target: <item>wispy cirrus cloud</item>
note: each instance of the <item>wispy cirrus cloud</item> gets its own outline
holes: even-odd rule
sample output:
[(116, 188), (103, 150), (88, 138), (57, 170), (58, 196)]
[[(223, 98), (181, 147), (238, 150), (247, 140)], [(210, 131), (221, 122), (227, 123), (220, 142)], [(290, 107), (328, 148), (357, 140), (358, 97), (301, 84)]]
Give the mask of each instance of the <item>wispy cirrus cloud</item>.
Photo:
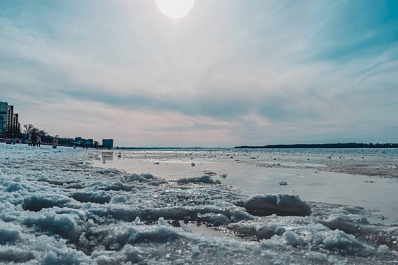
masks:
[[(364, 1), (360, 3), (349, 1), (320, 2), (306, 1), (297, 2), (285, 1), (196, 1), (194, 8), (185, 19), (174, 21), (162, 16), (153, 1), (70, 1), (66, 2), (41, 0), (34, 3), (30, 1), (5, 1), (0, 4), (0, 75), (1, 99), (10, 101), (20, 110), (22, 122), (37, 124), (51, 132), (66, 136), (91, 135), (99, 138), (109, 135), (120, 141), (120, 145), (221, 145), (340, 141), (398, 141), (395, 137), (398, 128), (391, 117), (398, 114), (396, 86), (398, 47), (397, 43), (398, 11), (393, 2)], [(104, 117), (108, 110), (112, 117)], [(98, 123), (103, 126), (98, 133)]]

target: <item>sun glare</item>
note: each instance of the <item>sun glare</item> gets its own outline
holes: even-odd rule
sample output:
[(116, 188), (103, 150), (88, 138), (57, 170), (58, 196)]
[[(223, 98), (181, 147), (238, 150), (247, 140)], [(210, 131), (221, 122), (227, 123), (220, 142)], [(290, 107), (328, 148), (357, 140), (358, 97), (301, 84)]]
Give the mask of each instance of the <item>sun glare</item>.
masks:
[(160, 11), (165, 15), (169, 17), (174, 19), (178, 19), (183, 17), (187, 15), (190, 10), (192, 9), (194, 2), (194, 0), (156, 0), (156, 3)]

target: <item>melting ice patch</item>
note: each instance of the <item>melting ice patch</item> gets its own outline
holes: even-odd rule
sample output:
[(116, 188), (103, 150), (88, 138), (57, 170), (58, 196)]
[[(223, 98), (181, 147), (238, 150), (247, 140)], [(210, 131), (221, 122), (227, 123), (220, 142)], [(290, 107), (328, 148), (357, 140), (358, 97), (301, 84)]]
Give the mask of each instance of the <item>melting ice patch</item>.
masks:
[[(397, 228), (371, 224), (367, 219), (368, 211), (351, 207), (303, 202), (297, 195), (265, 194), (247, 197), (216, 182), (210, 177), (192, 178), (188, 175), (183, 181), (169, 182), (148, 174), (131, 174), (115, 169), (106, 170), (93, 167), (83, 161), (88, 152), (62, 148), (55, 150), (45, 147), (39, 149), (25, 146), (7, 146), (0, 143), (0, 263), (21, 264), (244, 264), (394, 264), (398, 257), (396, 252)], [(195, 232), (192, 225), (208, 227), (222, 232), (223, 237)]]

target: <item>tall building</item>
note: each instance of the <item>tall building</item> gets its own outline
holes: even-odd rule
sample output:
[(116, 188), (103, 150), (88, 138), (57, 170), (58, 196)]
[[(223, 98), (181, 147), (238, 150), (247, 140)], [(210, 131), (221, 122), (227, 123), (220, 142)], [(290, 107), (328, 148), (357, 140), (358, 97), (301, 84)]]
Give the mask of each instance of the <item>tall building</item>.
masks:
[(8, 137), (12, 137), (13, 126), (14, 106), (12, 105), (8, 105), (7, 116), (7, 123), (6, 136)]
[(14, 139), (14, 137), (19, 137), (20, 133), (20, 124), (18, 118), (19, 115), (16, 113), (14, 113), (13, 118), (13, 127), (11, 129), (11, 135)]
[(19, 119), (19, 115), (16, 113), (14, 113), (14, 106), (10, 105), (9, 106), (7, 102), (0, 102), (0, 137), (6, 137), (15, 138), (20, 136), (21, 124), (20, 126)]
[(0, 102), (0, 137), (4, 137), (6, 133), (7, 127), (7, 121), (8, 103), (6, 102)]

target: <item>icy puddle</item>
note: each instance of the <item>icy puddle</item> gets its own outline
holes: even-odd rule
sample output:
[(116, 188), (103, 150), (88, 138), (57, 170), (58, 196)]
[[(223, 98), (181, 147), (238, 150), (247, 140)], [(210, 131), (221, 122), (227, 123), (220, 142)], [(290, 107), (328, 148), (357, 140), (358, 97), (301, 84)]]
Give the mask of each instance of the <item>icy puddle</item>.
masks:
[[(188, 177), (199, 177), (205, 175), (210, 175), (219, 180), (224, 184), (232, 186), (240, 190), (243, 194), (250, 195), (268, 193), (276, 193), (295, 194), (308, 201), (357, 206), (378, 211), (381, 216), (373, 221), (388, 224), (398, 224), (398, 199), (396, 195), (398, 188), (398, 179), (383, 177), (379, 177), (319, 171), (325, 165), (304, 163), (300, 164), (296, 163), (297, 167), (279, 168), (281, 164), (272, 159), (268, 161), (259, 161), (260, 158), (256, 157), (255, 164), (253, 157), (244, 153), (238, 153), (214, 151), (103, 151), (90, 154), (93, 165), (105, 168), (115, 168), (132, 173), (150, 173), (156, 176), (170, 180)], [(263, 165), (270, 165), (277, 164), (278, 167), (268, 167)], [(288, 185), (279, 185), (284, 181)]]
[[(217, 173), (206, 176), (176, 173), (172, 180), (163, 175), (149, 174), (147, 170), (132, 171), (95, 166), (86, 159), (95, 158), (91, 152), (62, 147), (55, 150), (47, 147), (37, 148), (20, 145), (11, 146), (0, 143), (0, 263), (9, 264), (397, 264), (398, 259), (397, 248), (398, 227), (369, 222), (376, 214), (366, 208), (318, 202), (309, 202), (295, 192), (273, 192), (263, 191), (256, 195), (247, 193), (219, 184), (218, 180), (248, 182), (249, 177), (234, 177), (235, 172), (224, 166), (225, 160), (242, 158), (231, 158), (237, 154), (216, 153), (217, 161), (207, 161), (212, 152), (200, 154), (203, 161), (181, 154), (169, 154), (176, 162), (181, 155), (187, 156), (180, 164), (190, 169), (203, 165), (199, 170), (211, 170)], [(159, 156), (148, 162), (170, 163)], [(279, 189), (290, 188), (295, 183), (285, 175), (289, 184)], [(223, 179), (220, 174), (223, 167), (228, 176)], [(151, 165), (158, 170), (162, 168), (160, 163)], [(233, 166), (245, 168), (244, 162)], [(167, 174), (176, 169), (173, 164)], [(189, 224), (204, 224), (197, 227)], [(102, 156), (99, 162), (103, 165)]]

